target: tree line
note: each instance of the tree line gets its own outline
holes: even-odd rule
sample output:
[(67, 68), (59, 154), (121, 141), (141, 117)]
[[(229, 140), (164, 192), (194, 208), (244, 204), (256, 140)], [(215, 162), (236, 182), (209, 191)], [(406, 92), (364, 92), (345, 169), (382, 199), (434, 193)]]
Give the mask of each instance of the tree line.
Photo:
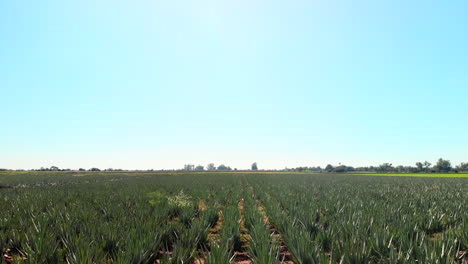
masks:
[(389, 173), (449, 173), (468, 172), (468, 163), (463, 162), (456, 166), (452, 166), (451, 161), (441, 158), (436, 161), (434, 165), (428, 161), (420, 162), (416, 162), (414, 166), (403, 166), (401, 165), (395, 166), (391, 163), (384, 163), (377, 166), (371, 166), (355, 167), (343, 165), (334, 166), (329, 163), (325, 168), (317, 167), (300, 167), (288, 169), (284, 169), (287, 171), (296, 171), (301, 172), (306, 171), (329, 172), (341, 173), (348, 172), (366, 172)]
[[(401, 165), (395, 166), (391, 163), (383, 163), (377, 166), (368, 166), (354, 167), (340, 164), (336, 166), (329, 164), (323, 169), (319, 166), (313, 167), (307, 167), (285, 168), (281, 170), (268, 170), (271, 171), (302, 172), (332, 172), (336, 173), (355, 172), (366, 172), (389, 173), (449, 173), (468, 172), (468, 162), (463, 162), (453, 167), (450, 161), (442, 158), (439, 158), (434, 165), (427, 161), (416, 162), (414, 166), (403, 166)], [(201, 165), (185, 164), (182, 169), (162, 170), (156, 170), (152, 169), (148, 170), (131, 170), (134, 171), (146, 171), (150, 172), (159, 171), (236, 171), (239, 169), (222, 164), (216, 166), (214, 163), (210, 163), (205, 166)], [(70, 169), (61, 169), (55, 165), (50, 167), (42, 167), (38, 169), (34, 169), (31, 171), (75, 171)], [(107, 169), (102, 169), (95, 167), (87, 169), (81, 168), (77, 171), (128, 171), (126, 170), (109, 168)], [(260, 170), (256, 161), (250, 165), (250, 171), (255, 171)], [(8, 171), (10, 170), (0, 168), (0, 171)], [(21, 172), (25, 170), (17, 170)]]
[[(214, 163), (210, 163), (205, 167), (201, 165), (194, 166), (196, 165), (190, 164), (185, 164), (182, 170), (185, 171), (237, 171), (237, 168), (232, 169), (230, 166), (227, 166), (223, 164), (221, 164), (217, 166), (216, 167)], [(255, 171), (258, 170), (258, 166), (256, 162), (255, 162), (251, 164), (251, 170)]]

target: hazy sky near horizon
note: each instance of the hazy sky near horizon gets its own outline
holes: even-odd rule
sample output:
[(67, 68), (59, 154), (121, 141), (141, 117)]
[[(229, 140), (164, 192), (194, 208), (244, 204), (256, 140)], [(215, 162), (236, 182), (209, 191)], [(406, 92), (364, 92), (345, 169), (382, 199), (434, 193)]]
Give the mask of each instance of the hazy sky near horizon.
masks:
[(54, 0), (32, 1), (6, 0), (0, 3), (0, 168), (35, 168), (54, 165), (65, 168), (93, 167), (135, 169), (181, 168), (185, 163), (205, 165), (212, 162), (242, 169), (257, 161), (260, 168), (279, 168), (301, 166), (322, 166), (341, 163), (356, 166), (390, 162), (394, 164), (412, 165), (419, 160), (434, 161), (441, 156), (457, 163), (468, 160), (468, 31), (468, 2), (463, 0), (442, 1), (306, 0), (274, 1), (268, 0), (137, 0), (133, 1), (113, 0)]

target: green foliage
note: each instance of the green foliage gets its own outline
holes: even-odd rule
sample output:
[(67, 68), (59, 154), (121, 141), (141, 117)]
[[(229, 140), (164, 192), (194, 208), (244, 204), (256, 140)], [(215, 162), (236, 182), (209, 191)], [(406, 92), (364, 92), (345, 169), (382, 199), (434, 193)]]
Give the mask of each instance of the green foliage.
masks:
[(173, 196), (169, 196), (167, 199), (170, 206), (185, 208), (189, 207), (193, 205), (193, 202), (191, 201), (191, 197), (183, 192), (183, 190), (181, 190), (178, 194)]
[[(162, 263), (188, 263), (203, 256), (207, 263), (231, 263), (237, 252), (247, 252), (254, 263), (279, 263), (280, 243), (285, 243), (296, 264), (327, 263), (463, 263), (462, 252), (468, 251), (468, 182), (463, 178), (379, 177), (354, 175), (290, 173), (173, 173), (79, 172), (0, 172), (0, 185), (11, 188), (0, 188), (0, 248), (13, 253), (20, 263), (121, 263), (142, 264), (155, 263), (157, 259)], [(241, 213), (237, 205), (243, 197), (246, 230), (240, 230)], [(266, 223), (256, 201), (261, 201), (275, 231)], [(251, 238), (247, 244), (242, 243), (246, 235)], [(281, 241), (276, 239), (277, 234), (281, 236)]]
[(149, 202), (151, 205), (156, 206), (161, 206), (167, 203), (168, 197), (167, 199), (167, 195), (164, 191), (158, 190), (159, 191), (152, 192), (147, 194), (148, 198), (150, 199)]
[(255, 264), (266, 264), (278, 262), (279, 248), (279, 241), (273, 239), (273, 235), (268, 228), (268, 227), (264, 220), (264, 216), (260, 212), (256, 203), (253, 198), (252, 194), (249, 192), (245, 192), (245, 213), (246, 225), (252, 239), (249, 242), (249, 254)]
[(441, 158), (440, 158), (437, 162), (435, 166), (434, 167), (435, 170), (439, 172), (448, 172), (452, 169), (451, 162), (449, 160), (445, 160)]
[(168, 206), (172, 207), (183, 208), (187, 208), (193, 206), (192, 196), (191, 198), (189, 195), (185, 194), (183, 190), (179, 190), (181, 191), (175, 195), (170, 195), (165, 192), (161, 190), (160, 190), (146, 194), (150, 198), (149, 203), (154, 206), (163, 206), (167, 204)]
[(326, 258), (331, 258), (334, 263), (457, 263), (457, 255), (467, 250), (466, 242), (468, 238), (465, 230), (468, 223), (468, 205), (462, 201), (468, 200), (468, 183), (464, 179), (450, 178), (430, 178), (345, 176), (335, 175), (329, 177), (305, 175), (280, 175), (270, 175), (268, 182), (262, 177), (250, 177), (249, 181), (261, 199), (284, 238), (297, 263), (328, 263)]

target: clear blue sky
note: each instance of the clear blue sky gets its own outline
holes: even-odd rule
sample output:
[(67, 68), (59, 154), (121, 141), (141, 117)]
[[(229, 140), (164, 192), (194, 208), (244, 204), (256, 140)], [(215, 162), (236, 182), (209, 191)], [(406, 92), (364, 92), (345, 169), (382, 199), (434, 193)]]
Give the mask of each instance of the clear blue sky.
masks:
[(185, 164), (223, 163), (241, 169), (257, 160), (260, 168), (277, 168), (334, 164), (367, 165), (385, 162), (408, 165), (420, 160), (434, 161), (441, 156), (455, 163), (468, 160), (468, 2), (464, 0), (441, 1), (405, 0), (380, 1), (370, 0), (293, 0), (287, 1), (265, 0), (137, 0), (133, 1), (113, 0), (51, 0), (35, 1), (5, 0), (0, 3), (0, 168), (32, 168), (55, 165), (65, 168), (91, 167), (136, 168), (180, 168)]

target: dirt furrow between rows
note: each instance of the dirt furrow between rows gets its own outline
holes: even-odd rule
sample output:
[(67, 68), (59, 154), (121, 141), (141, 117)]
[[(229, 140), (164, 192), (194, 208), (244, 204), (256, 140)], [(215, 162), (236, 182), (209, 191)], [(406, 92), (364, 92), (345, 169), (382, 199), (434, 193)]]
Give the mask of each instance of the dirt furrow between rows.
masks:
[[(219, 242), (220, 238), (219, 239), (220, 232), (223, 226), (224, 221), (224, 217), (222, 211), (222, 207), (219, 207), (218, 215), (218, 219), (213, 227), (209, 229), (208, 233), (207, 238), (209, 242)], [(201, 257), (195, 258), (192, 262), (192, 264), (204, 264), (209, 256), (210, 252), (208, 251), (204, 251), (206, 252), (198, 252)]]

